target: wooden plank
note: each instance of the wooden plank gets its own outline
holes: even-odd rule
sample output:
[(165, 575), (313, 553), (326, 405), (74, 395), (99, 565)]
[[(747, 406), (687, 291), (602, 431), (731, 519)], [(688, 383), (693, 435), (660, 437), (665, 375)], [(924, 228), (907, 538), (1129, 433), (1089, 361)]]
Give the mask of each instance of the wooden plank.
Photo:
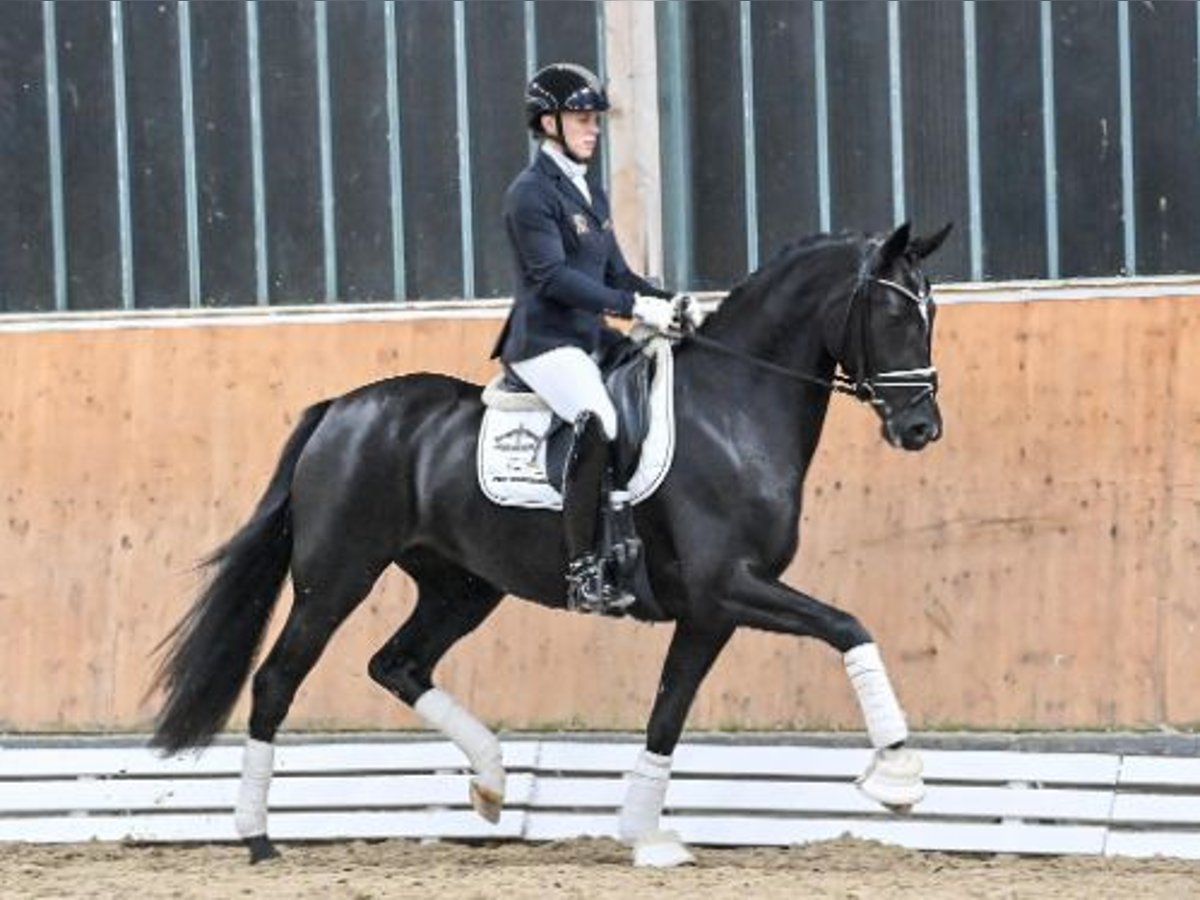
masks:
[(1126, 756), (1123, 760), (1118, 780), (1119, 786), (1138, 785), (1164, 785), (1174, 787), (1200, 787), (1200, 759), (1193, 758), (1134, 756)]
[[(85, 811), (233, 810), (240, 782), (235, 778), (206, 778), (202, 779), (80, 779), (0, 783), (0, 814)], [(408, 775), (308, 777), (277, 776), (272, 782), (269, 801), (271, 811), (290, 809), (364, 809), (410, 807), (470, 807), (468, 775)], [(533, 792), (533, 776), (518, 773), (508, 778), (506, 802), (509, 807), (525, 805)]]
[[(772, 812), (780, 815), (834, 813), (890, 818), (893, 814), (866, 798), (852, 783), (806, 782), (776, 782), (696, 779), (671, 781), (666, 798), (666, 809), (676, 812), (702, 810), (715, 811)], [(912, 811), (915, 817), (995, 818), (1022, 818), (1098, 822), (1107, 822), (1113, 796), (1110, 790), (1093, 791), (995, 787), (932, 786), (925, 800)], [(624, 781), (618, 779), (540, 778), (529, 804), (534, 809), (618, 809), (624, 798)]]
[[(1004, 783), (1012, 781), (1066, 784), (1115, 784), (1119, 761), (1116, 755), (1084, 753), (1030, 753), (1015, 751), (944, 751), (921, 751), (927, 780)], [(857, 778), (870, 763), (870, 749), (772, 746), (682, 745), (676, 753), (672, 771), (675, 776), (736, 773), (746, 775), (819, 778)], [(641, 749), (632, 744), (545, 743), (538, 763), (541, 771), (586, 772), (623, 772), (631, 767)]]
[[(421, 811), (417, 812), (283, 813), (270, 816), (271, 837), (283, 840), (390, 838), (514, 839), (522, 837), (524, 813), (515, 810), (503, 813), (499, 823), (492, 826), (471, 811)], [(238, 840), (231, 815), (210, 813), (201, 815), (174, 814), (127, 816), (63, 817), (35, 817), (0, 820), (0, 841), (51, 843), (98, 841), (233, 841)]]
[[(218, 746), (199, 754), (187, 753), (165, 758), (144, 747), (108, 748), (0, 748), (0, 778), (59, 777), (66, 775), (161, 775), (238, 774), (241, 769), (242, 746)], [(369, 743), (326, 743), (303, 745), (281, 745), (276, 750), (275, 769), (277, 773), (330, 772), (459, 770), (468, 768), (466, 757), (448, 741)], [(536, 758), (536, 742), (515, 742), (502, 746), (505, 765), (510, 768), (529, 768)]]
[(1015, 751), (922, 751), (925, 767), (925, 777), (927, 781), (1020, 782), (1064, 784), (1115, 785), (1121, 758), (1116, 755), (1087, 753), (1030, 753)]
[[(1161, 793), (1145, 794), (1129, 794), (1117, 793), (1111, 815), (1111, 821), (1115, 823), (1146, 823), (1155, 825), (1172, 824), (1188, 824), (1200, 827), (1200, 797), (1194, 794), (1170, 795)], [(1196, 839), (1200, 841), (1200, 834), (1196, 834)]]
[[(673, 760), (672, 774), (677, 776), (738, 773), (747, 775), (846, 778), (857, 777), (869, 763), (871, 751), (864, 749), (796, 747), (788, 746), (745, 746), (686, 744), (679, 747)], [(634, 743), (591, 744), (567, 742), (546, 742), (542, 746), (538, 764), (539, 771), (623, 773), (632, 768), (642, 747)]]

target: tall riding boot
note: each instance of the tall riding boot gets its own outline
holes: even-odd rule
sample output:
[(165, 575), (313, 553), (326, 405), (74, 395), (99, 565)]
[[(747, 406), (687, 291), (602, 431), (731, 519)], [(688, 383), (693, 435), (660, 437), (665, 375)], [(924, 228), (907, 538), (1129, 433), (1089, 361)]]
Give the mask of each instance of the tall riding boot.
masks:
[(632, 597), (616, 591), (606, 570), (608, 562), (598, 550), (602, 504), (607, 502), (603, 495), (608, 463), (608, 446), (600, 421), (594, 414), (585, 411), (575, 422), (573, 439), (564, 474), (563, 520), (568, 559), (568, 608), (586, 612), (613, 612), (622, 609), (633, 601)]

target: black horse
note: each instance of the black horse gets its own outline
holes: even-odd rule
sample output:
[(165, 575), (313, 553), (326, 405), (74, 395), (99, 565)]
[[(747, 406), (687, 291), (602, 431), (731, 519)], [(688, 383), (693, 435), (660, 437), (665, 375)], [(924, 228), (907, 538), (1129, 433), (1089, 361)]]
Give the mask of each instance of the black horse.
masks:
[[(886, 235), (819, 235), (791, 245), (736, 287), (696, 333), (675, 347), (677, 434), (676, 460), (659, 490), (635, 509), (658, 612), (637, 603), (629, 612), (636, 618), (665, 618), (676, 623), (649, 721), (645, 751), (631, 774), (619, 830), (624, 838), (653, 847), (672, 755), (697, 688), (738, 626), (819, 638), (842, 653), (876, 753), (859, 786), (878, 802), (901, 810), (923, 797), (920, 760), (905, 746), (906, 726), (871, 636), (856, 619), (778, 580), (797, 550), (803, 480), (818, 443), (832, 389), (853, 393), (876, 408), (889, 444), (919, 451), (942, 431), (931, 352), (934, 306), (920, 262), (940, 245), (950, 226), (927, 239), (913, 237), (907, 224)], [(463, 748), (476, 774), (470, 791), (478, 812), (495, 822), (503, 800), (504, 774), (496, 736), (431, 681), (435, 665), (455, 643), (483, 623), (507, 594), (561, 609), (565, 603), (565, 551), (558, 513), (497, 507), (485, 499), (476, 482), (475, 442), (483, 411), (480, 386), (424, 372), (380, 381), (308, 409), (287, 442), (270, 484), (249, 521), (206, 562), (215, 569), (207, 588), (174, 630), (156, 683), (166, 690), (152, 743), (168, 752), (206, 745), (223, 726), (246, 680), (284, 581), (290, 572), (295, 598), (283, 631), (256, 674), (236, 824), (255, 860), (275, 854), (266, 833), (266, 806), (274, 739), (299, 686), (335, 631), (392, 563), (417, 583), (417, 602), (409, 618), (368, 663), (370, 676)], [(664, 837), (650, 860), (670, 865), (688, 859), (683, 846)]]

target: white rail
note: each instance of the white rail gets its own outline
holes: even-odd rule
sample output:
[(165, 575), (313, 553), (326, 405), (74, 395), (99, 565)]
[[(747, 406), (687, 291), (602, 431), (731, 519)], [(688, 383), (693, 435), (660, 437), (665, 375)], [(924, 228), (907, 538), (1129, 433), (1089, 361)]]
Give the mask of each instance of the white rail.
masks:
[[(930, 793), (910, 817), (894, 817), (863, 798), (852, 783), (868, 762), (868, 750), (807, 746), (690, 743), (679, 748), (663, 822), (692, 844), (725, 846), (792, 845), (849, 834), (914, 848), (948, 851), (1200, 857), (1200, 759), (1120, 754), (963, 750), (923, 750)], [(271, 834), (278, 839), (409, 838), (548, 840), (587, 836), (615, 836), (617, 810), (623, 795), (623, 774), (640, 750), (637, 744), (519, 738), (505, 743), (505, 761), (510, 773), (505, 811), (498, 825), (488, 825), (469, 806), (465, 760), (452, 745), (439, 741), (350, 741), (334, 739), (279, 747), (271, 798)], [(231, 814), (240, 766), (240, 746), (217, 746), (202, 754), (161, 759), (142, 747), (42, 747), (0, 744), (0, 841), (38, 842), (117, 841), (235, 841)]]

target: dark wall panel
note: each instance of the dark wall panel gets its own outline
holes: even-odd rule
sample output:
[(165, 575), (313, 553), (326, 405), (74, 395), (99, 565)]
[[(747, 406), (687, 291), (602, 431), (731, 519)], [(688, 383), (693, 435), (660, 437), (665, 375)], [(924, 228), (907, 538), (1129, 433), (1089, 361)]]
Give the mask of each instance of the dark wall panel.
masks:
[(335, 210), (339, 299), (349, 301), (379, 301), (393, 298), (391, 195), (387, 97), (387, 70), (384, 7), (378, 3), (337, 3), (327, 5)]
[(692, 289), (725, 289), (747, 275), (745, 212), (744, 147), (742, 132), (742, 92), (740, 75), (739, 4), (723, 1), (687, 4), (689, 40), (687, 84), (693, 115), (689, 124), (692, 155), (692, 196), (694, 253)]
[(893, 223), (893, 214), (886, 3), (829, 3), (825, 5), (827, 49), (826, 64), (828, 94), (831, 225), (833, 230), (886, 231)]
[(26, 3), (0, 3), (0, 148), (0, 258), (0, 311), (44, 311), (54, 307), (53, 254), (51, 223), (42, 16), (42, 4)]
[(966, 279), (970, 277), (969, 226), (965, 84), (962, 7), (955, 3), (908, 3), (900, 5), (901, 65), (906, 214), (919, 234), (930, 233), (950, 220), (956, 226), (942, 248), (927, 262), (927, 272), (937, 279)]
[(67, 245), (68, 303), (72, 309), (116, 308), (121, 305), (119, 226), (110, 9), (108, 4), (56, 4), (64, 185), (65, 228)]
[(397, 5), (399, 86), (404, 157), (403, 187), (405, 208), (406, 281), (409, 298), (428, 299), (458, 297), (462, 291), (462, 252), (454, 54), (453, 3), (408, 3)]
[(266, 206), (269, 291), (272, 303), (303, 303), (325, 301), (324, 252), (317, 73), (314, 11), (312, 2), (259, 4), (264, 174)]
[(477, 296), (511, 296), (513, 291), (512, 259), (502, 221), (503, 196), (509, 183), (528, 162), (529, 138), (523, 122), (523, 95), (525, 76), (523, 6), (512, 3), (467, 4), (466, 9), (467, 70), (470, 93), (471, 164), (473, 187), (473, 234), (475, 253), (475, 292)]
[(131, 194), (131, 220), (135, 300), (137, 307), (175, 307), (188, 305), (188, 266), (177, 6), (173, 4), (123, 4)]
[(248, 69), (246, 46), (246, 11), (241, 4), (205, 3), (191, 5), (192, 52), (201, 270), (201, 302), (205, 305), (242, 305), (254, 303), (256, 290), (252, 160), (250, 135)]
[(579, 63), (599, 74), (601, 68), (598, 49), (596, 4), (589, 2), (544, 2), (535, 4), (537, 63), (539, 67), (550, 63), (565, 61)]
[(1074, 276), (1112, 276), (1123, 271), (1122, 159), (1117, 20), (1117, 4), (1086, 2), (1057, 2), (1052, 5), (1053, 23), (1060, 264), (1063, 274)]
[(783, 244), (819, 229), (819, 201), (817, 191), (817, 154), (815, 118), (812, 5), (807, 3), (770, 3), (753, 5), (751, 21), (753, 40), (756, 164), (760, 260), (767, 261)]
[(981, 195), (984, 247), (984, 275), (988, 278), (1044, 278), (1047, 268), (1044, 187), (1045, 169), (1042, 106), (1039, 5), (1034, 3), (999, 2), (976, 4)]
[(1140, 274), (1166, 274), (1200, 269), (1200, 122), (1198, 116), (1196, 6), (1191, 3), (1130, 4), (1132, 40), (1132, 86), (1135, 204), (1137, 219), (1137, 265)]

